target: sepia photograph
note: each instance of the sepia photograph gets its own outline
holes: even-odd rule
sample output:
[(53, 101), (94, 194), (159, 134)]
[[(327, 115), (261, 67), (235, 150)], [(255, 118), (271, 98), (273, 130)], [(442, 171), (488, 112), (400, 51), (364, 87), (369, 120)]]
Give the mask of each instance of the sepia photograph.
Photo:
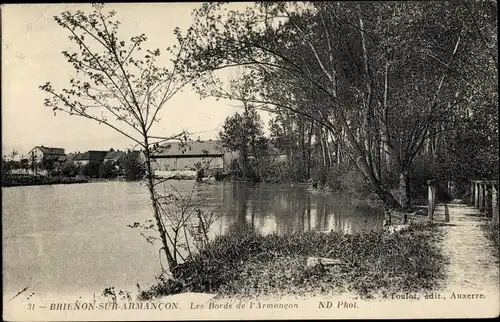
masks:
[(451, 1), (210, 2), (1, 4), (1, 162), (3, 319), (10, 321), (297, 319), (394, 318), (489, 318), (500, 316), (499, 220), (498, 25), (497, 1), (488, 0)]

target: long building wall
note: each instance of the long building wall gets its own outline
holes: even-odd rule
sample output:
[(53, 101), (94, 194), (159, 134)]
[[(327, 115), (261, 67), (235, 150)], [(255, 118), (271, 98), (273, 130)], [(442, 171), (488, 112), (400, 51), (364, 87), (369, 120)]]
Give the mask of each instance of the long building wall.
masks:
[(155, 158), (153, 165), (153, 169), (158, 171), (187, 170), (196, 170), (195, 164), (199, 163), (207, 169), (224, 169), (224, 163), (223, 156), (211, 157), (200, 157), (182, 156), (177, 157), (161, 158)]
[(204, 165), (208, 169), (223, 169), (223, 171), (231, 171), (231, 167), (233, 160), (237, 159), (240, 154), (236, 151), (229, 151), (222, 155), (212, 156), (197, 156), (183, 155), (153, 158), (153, 170), (158, 171), (171, 171), (194, 170), (196, 169), (195, 164), (199, 162)]

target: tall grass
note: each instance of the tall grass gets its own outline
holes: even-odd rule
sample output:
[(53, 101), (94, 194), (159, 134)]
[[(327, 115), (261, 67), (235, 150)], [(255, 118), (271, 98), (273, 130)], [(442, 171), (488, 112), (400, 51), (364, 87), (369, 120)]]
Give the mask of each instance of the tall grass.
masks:
[[(377, 293), (385, 297), (392, 292), (400, 292), (430, 290), (444, 277), (443, 258), (437, 244), (439, 237), (437, 228), (433, 226), (419, 225), (400, 233), (373, 232), (350, 235), (338, 233), (297, 232), (284, 235), (273, 234), (265, 236), (249, 231), (240, 231), (216, 238), (205, 250), (183, 265), (173, 274), (183, 287), (170, 281), (164, 281), (141, 293), (141, 299), (148, 299), (159, 296), (171, 294), (173, 289), (177, 292), (211, 292), (223, 296), (234, 296), (253, 297), (267, 294), (275, 296), (293, 294), (297, 295), (335, 293), (346, 291), (354, 292), (363, 297), (370, 297)], [(332, 269), (321, 267), (307, 267), (306, 262), (308, 256), (328, 257), (342, 260), (345, 264)]]

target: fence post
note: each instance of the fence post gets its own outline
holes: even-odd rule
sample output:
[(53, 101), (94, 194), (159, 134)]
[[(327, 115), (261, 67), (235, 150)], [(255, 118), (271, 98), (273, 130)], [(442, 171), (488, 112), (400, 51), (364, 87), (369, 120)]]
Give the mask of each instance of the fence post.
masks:
[(492, 220), (496, 222), (498, 222), (499, 218), (498, 199), (498, 194), (497, 185), (494, 183), (492, 183)]
[(481, 211), (483, 210), (484, 206), (483, 202), (484, 198), (483, 182), (481, 181), (479, 181), (478, 185), (479, 191), (477, 201), (477, 208)]
[(433, 220), (433, 216), (435, 205), (435, 179), (431, 180), (429, 180), (427, 181), (428, 189), (428, 221), (432, 222)]
[(450, 222), (450, 217), (448, 205), (446, 203), (444, 204), (445, 210), (445, 222)]
[(474, 196), (475, 192), (475, 185), (474, 181), (471, 180), (470, 183), (470, 196), (469, 203), (470, 205), (474, 205), (475, 195)]
[(477, 208), (479, 207), (479, 186), (478, 181), (474, 181), (474, 207)]
[(492, 213), (491, 212), (491, 182), (487, 182), (484, 186), (484, 208), (485, 214), (487, 217), (491, 217)]

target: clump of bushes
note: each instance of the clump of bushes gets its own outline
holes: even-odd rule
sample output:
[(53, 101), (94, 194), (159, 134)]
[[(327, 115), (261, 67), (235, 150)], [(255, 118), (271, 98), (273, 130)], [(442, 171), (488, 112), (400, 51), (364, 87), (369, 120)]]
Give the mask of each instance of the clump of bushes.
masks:
[(117, 174), (117, 172), (115, 168), (113, 163), (109, 161), (107, 161), (99, 165), (99, 167), (98, 174), (99, 178), (112, 178), (116, 176)]
[(89, 177), (98, 177), (100, 168), (100, 163), (94, 162), (90, 162), (90, 163), (80, 166), (78, 172), (79, 170), (79, 175)]
[(78, 173), (78, 169), (74, 163), (72, 162), (67, 162), (63, 164), (61, 168), (61, 175), (65, 177), (73, 177), (77, 175)]
[(125, 159), (124, 162), (124, 173), (127, 180), (132, 181), (139, 180), (143, 178), (146, 172), (145, 169), (144, 165), (138, 159), (138, 158), (137, 154), (135, 154), (129, 153)]
[(280, 183), (285, 183), (295, 181), (296, 177), (292, 169), (284, 162), (277, 161), (271, 162), (273, 161), (263, 164), (262, 174), (263, 178), (262, 178), (265, 182)]
[(368, 197), (372, 192), (370, 185), (366, 181), (353, 165), (346, 163), (341, 163), (332, 165), (327, 175), (326, 182), (330, 188), (337, 192), (350, 195), (354, 198), (362, 199)]
[[(353, 291), (364, 297), (370, 297), (377, 293), (386, 296), (392, 292), (430, 290), (444, 277), (443, 258), (437, 245), (437, 230), (434, 226), (420, 225), (407, 231), (390, 234), (383, 232), (367, 232), (350, 235), (339, 233), (298, 232), (281, 235), (274, 234), (263, 236), (251, 231), (241, 231), (218, 237), (209, 244), (207, 248), (174, 270), (174, 278), (182, 283), (182, 292), (214, 292), (221, 296), (238, 296), (251, 297), (269, 294), (276, 296), (283, 294), (309, 295), (341, 292), (347, 290)], [(307, 267), (306, 262), (309, 256), (328, 257), (342, 260), (345, 264), (332, 271), (319, 267)], [(169, 280), (142, 292), (140, 298), (145, 299), (171, 294), (173, 287), (173, 281)]]

